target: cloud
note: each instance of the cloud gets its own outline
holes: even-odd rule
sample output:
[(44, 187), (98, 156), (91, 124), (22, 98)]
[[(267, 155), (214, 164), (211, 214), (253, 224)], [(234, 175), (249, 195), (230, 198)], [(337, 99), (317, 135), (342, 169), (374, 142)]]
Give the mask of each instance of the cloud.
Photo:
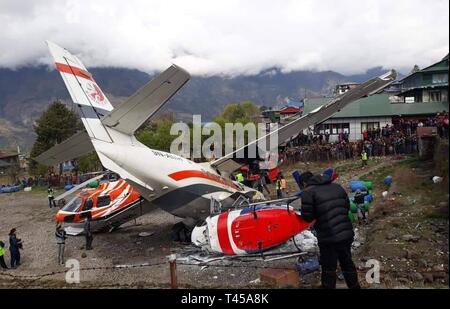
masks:
[(449, 0), (396, 0), (337, 1), (289, 0), (281, 1), (259, 0), (196, 1), (100, 0), (93, 1), (75, 0), (38, 0), (32, 1), (0, 0), (0, 20), (3, 28), (0, 34), (0, 67), (14, 68), (27, 65), (51, 63), (44, 41), (50, 40), (77, 54), (87, 67), (108, 66), (134, 68), (148, 72), (163, 70), (173, 62), (198, 75), (227, 74), (254, 74), (272, 67), (280, 67), (283, 71), (302, 70), (333, 70), (345, 73), (358, 73), (378, 65), (408, 71), (415, 63), (422, 67), (441, 59), (449, 52)]

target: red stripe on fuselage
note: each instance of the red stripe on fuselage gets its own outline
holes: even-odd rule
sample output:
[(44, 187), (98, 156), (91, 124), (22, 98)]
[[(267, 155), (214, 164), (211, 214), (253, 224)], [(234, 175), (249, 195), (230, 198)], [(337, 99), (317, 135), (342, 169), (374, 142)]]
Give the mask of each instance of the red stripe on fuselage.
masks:
[(183, 180), (189, 178), (201, 178), (206, 179), (231, 187), (236, 190), (240, 190), (240, 188), (234, 184), (231, 180), (226, 179), (220, 176), (210, 173), (202, 171), (196, 170), (183, 170), (185, 171), (181, 171), (170, 174), (168, 176), (176, 181)]
[(228, 217), (228, 212), (223, 212), (225, 213), (220, 214), (218, 219), (217, 228), (217, 233), (220, 247), (221, 247), (223, 253), (231, 255), (235, 254), (231, 246), (231, 245), (228, 232), (228, 223), (227, 225)]
[(75, 75), (91, 81), (94, 81), (91, 74), (88, 72), (79, 68), (65, 64), (60, 63), (56, 63), (56, 67), (58, 71)]

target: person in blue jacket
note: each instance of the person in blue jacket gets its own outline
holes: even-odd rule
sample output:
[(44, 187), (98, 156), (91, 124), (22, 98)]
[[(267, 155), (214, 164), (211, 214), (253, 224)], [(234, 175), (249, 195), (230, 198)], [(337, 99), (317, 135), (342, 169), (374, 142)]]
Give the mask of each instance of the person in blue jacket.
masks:
[(16, 235), (16, 229), (14, 228), (10, 231), (9, 236), (9, 241), (10, 247), (9, 247), (11, 258), (11, 268), (15, 268), (20, 265), (20, 249), (22, 249), (22, 244), (21, 239), (18, 239)]

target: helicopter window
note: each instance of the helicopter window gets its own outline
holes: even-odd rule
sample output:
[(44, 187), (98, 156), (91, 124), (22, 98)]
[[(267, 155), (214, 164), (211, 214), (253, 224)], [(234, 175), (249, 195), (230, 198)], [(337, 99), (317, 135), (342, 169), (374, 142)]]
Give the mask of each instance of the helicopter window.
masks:
[(75, 197), (67, 203), (61, 210), (70, 212), (74, 212), (78, 210), (82, 203), (82, 199), (79, 197)]
[(109, 195), (104, 195), (106, 196), (99, 196), (97, 200), (97, 205), (98, 209), (100, 207), (104, 207), (109, 205), (111, 201), (111, 199)]
[(84, 211), (87, 210), (91, 210), (93, 206), (93, 202), (92, 198), (89, 198), (84, 205), (82, 210)]

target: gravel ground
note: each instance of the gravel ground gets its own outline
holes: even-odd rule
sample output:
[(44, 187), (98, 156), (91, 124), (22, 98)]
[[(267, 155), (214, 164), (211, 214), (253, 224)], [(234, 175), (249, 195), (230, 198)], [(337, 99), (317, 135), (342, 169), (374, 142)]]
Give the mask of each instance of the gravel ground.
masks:
[[(23, 240), (22, 265), (17, 269), (0, 272), (0, 287), (32, 287), (55, 288), (67, 287), (142, 288), (170, 288), (170, 280), (168, 255), (175, 253), (182, 258), (177, 264), (178, 287), (211, 288), (261, 288), (269, 287), (257, 281), (262, 268), (270, 267), (294, 269), (296, 257), (274, 261), (236, 261), (224, 260), (212, 262), (206, 268), (199, 265), (182, 265), (190, 254), (199, 254), (198, 250), (189, 244), (183, 244), (171, 241), (170, 236), (171, 227), (181, 219), (159, 210), (141, 217), (122, 226), (122, 228), (111, 233), (98, 233), (94, 235), (93, 250), (89, 251), (83, 250), (84, 236), (69, 236), (66, 242), (66, 259), (75, 258), (81, 263), (80, 285), (70, 285), (65, 282), (65, 267), (57, 265), (56, 244), (54, 237), (55, 223), (52, 219), (57, 209), (49, 209), (45, 193), (33, 191), (8, 194), (0, 194), (0, 240), (8, 243), (8, 233), (11, 228), (17, 228), (17, 236)], [(389, 166), (394, 163), (390, 158), (372, 160), (368, 168), (361, 170), (359, 161), (348, 160), (335, 164), (340, 175), (338, 182), (346, 186), (349, 180)], [(371, 247), (371, 256), (381, 252), (385, 241), (366, 242), (364, 238), (367, 230), (379, 224), (375, 221), (360, 229), (361, 238), (359, 242), (363, 245), (355, 252), (355, 262), (359, 264), (361, 250)], [(283, 171), (287, 178), (289, 191), (294, 191), (296, 187), (290, 173), (295, 169), (319, 171), (326, 167), (327, 163), (308, 164), (302, 163), (284, 167)], [(319, 285), (319, 272), (301, 278), (304, 289)], [(296, 251), (290, 242), (280, 250)], [(149, 232), (151, 236), (139, 237), (140, 232)], [(345, 287), (344, 281), (338, 281), (338, 287)], [(6, 261), (9, 262), (9, 252), (6, 252)], [(116, 267), (127, 264), (129, 267)], [(192, 259), (187, 263), (193, 263)]]
[[(193, 246), (170, 241), (170, 228), (181, 219), (159, 210), (121, 226), (122, 228), (111, 233), (98, 233), (94, 235), (93, 251), (83, 251), (84, 236), (71, 236), (66, 240), (65, 259), (74, 258), (80, 262), (80, 268), (103, 268), (97, 269), (82, 270), (80, 277), (82, 287), (169, 287), (170, 281), (169, 266), (167, 256), (174, 252), (183, 257), (197, 250)], [(4, 272), (0, 271), (0, 286), (11, 287), (72, 287), (65, 283), (65, 267), (57, 265), (56, 246), (54, 235), (55, 223), (52, 219), (57, 209), (49, 209), (45, 194), (34, 192), (21, 192), (0, 195), (0, 239), (8, 244), (8, 233), (11, 228), (17, 228), (17, 236), (23, 240), (22, 265), (16, 269)], [(196, 265), (178, 265), (178, 283), (180, 287), (259, 287), (263, 285), (250, 283), (259, 277), (260, 268), (249, 266), (294, 268), (295, 257), (285, 260), (270, 262), (233, 262), (238, 267), (231, 267), (230, 262), (219, 261), (206, 268)], [(119, 268), (116, 265), (138, 265), (147, 263), (155, 266)], [(139, 237), (140, 232), (149, 232), (151, 236)], [(24, 278), (21, 276), (39, 276), (46, 275), (41, 278)], [(9, 264), (9, 251), (5, 258)], [(47, 275), (53, 271), (57, 274)]]

